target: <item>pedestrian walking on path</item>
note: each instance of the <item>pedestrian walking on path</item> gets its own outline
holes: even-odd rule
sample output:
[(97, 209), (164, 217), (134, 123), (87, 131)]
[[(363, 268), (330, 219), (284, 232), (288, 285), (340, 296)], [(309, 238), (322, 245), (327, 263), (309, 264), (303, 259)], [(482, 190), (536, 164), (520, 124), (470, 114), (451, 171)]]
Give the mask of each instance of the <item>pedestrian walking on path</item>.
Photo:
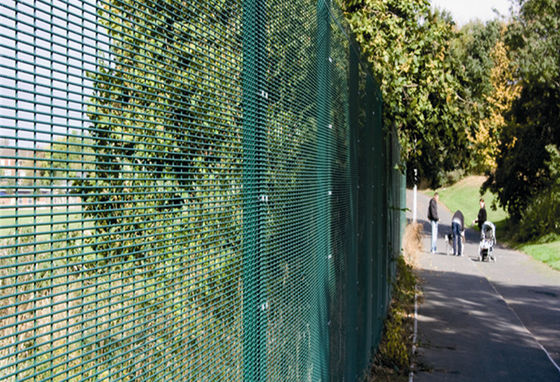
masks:
[(463, 256), (463, 247), (464, 223), (464, 217), (461, 211), (457, 210), (453, 216), (452, 219), (453, 246), (453, 255), (459, 256)]
[(436, 191), (433, 197), (430, 201), (428, 209), (428, 219), (431, 224), (431, 253), (434, 254), (437, 252), (437, 247), (438, 225), (439, 218), (438, 213), (438, 205), (439, 195)]
[(482, 229), (482, 225), (486, 222), (487, 218), (487, 212), (485, 208), (485, 202), (483, 198), (480, 198), (479, 205), (480, 205), (480, 209), (478, 213), (477, 219), (473, 220), (473, 224), (478, 224), (479, 231), (483, 230)]

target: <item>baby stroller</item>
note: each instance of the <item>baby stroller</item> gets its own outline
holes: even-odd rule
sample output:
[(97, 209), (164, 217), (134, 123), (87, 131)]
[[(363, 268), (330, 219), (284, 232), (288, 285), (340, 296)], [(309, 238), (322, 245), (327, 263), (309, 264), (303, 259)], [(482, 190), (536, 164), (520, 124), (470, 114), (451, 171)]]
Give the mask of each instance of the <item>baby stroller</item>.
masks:
[(479, 256), (478, 254), (479, 261), (483, 261), (486, 259), (491, 260), (495, 262), (496, 258), (494, 252), (494, 247), (496, 243), (495, 232), (495, 225), (491, 222), (487, 221), (482, 225), (481, 232), (481, 237), (479, 245)]

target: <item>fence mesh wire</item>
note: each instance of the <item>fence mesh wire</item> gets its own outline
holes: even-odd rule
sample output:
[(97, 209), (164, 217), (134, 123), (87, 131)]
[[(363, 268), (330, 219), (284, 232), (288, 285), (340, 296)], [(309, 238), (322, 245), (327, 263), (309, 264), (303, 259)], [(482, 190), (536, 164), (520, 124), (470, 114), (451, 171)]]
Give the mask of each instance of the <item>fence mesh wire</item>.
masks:
[(404, 182), (401, 174), (399, 146), (395, 133), (382, 127), (382, 98), (339, 12), (329, 0), (229, 0), (196, 1), (156, 0), (5, 0), (0, 5), (0, 100), (0, 379), (8, 381), (98, 381), (102, 380), (199, 381), (245, 380), (249, 381), (354, 380), (364, 372), (381, 334), (400, 245)]

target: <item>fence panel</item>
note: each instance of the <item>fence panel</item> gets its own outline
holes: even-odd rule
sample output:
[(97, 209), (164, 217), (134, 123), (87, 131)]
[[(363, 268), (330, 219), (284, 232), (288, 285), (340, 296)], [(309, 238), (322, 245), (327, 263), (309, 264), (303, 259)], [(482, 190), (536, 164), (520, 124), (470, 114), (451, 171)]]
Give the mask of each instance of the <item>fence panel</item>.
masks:
[(382, 126), (382, 97), (344, 22), (341, 12), (327, 0), (222, 0), (181, 2), (177, 0), (8, 0), (0, 4), (0, 121), (0, 379), (8, 381), (174, 381), (355, 380), (365, 369), (380, 338), (394, 274), (394, 258), (400, 252), (402, 176), (394, 167), (401, 160), (396, 135)]

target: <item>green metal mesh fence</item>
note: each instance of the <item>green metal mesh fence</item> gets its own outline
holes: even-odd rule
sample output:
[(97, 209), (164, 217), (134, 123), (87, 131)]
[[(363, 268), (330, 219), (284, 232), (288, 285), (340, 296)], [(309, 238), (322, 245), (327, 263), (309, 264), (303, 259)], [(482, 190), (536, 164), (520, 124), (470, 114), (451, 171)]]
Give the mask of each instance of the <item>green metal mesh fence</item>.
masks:
[(99, 381), (103, 380), (198, 381), (245, 380), (249, 381), (354, 380), (364, 371), (379, 340), (400, 247), (404, 180), (399, 170), (400, 152), (395, 133), (382, 128), (382, 95), (363, 62), (338, 9), (328, 1), (234, 0), (190, 1), (164, 0), (6, 0), (0, 5), (1, 89), (0, 121), (0, 379), (8, 381)]

